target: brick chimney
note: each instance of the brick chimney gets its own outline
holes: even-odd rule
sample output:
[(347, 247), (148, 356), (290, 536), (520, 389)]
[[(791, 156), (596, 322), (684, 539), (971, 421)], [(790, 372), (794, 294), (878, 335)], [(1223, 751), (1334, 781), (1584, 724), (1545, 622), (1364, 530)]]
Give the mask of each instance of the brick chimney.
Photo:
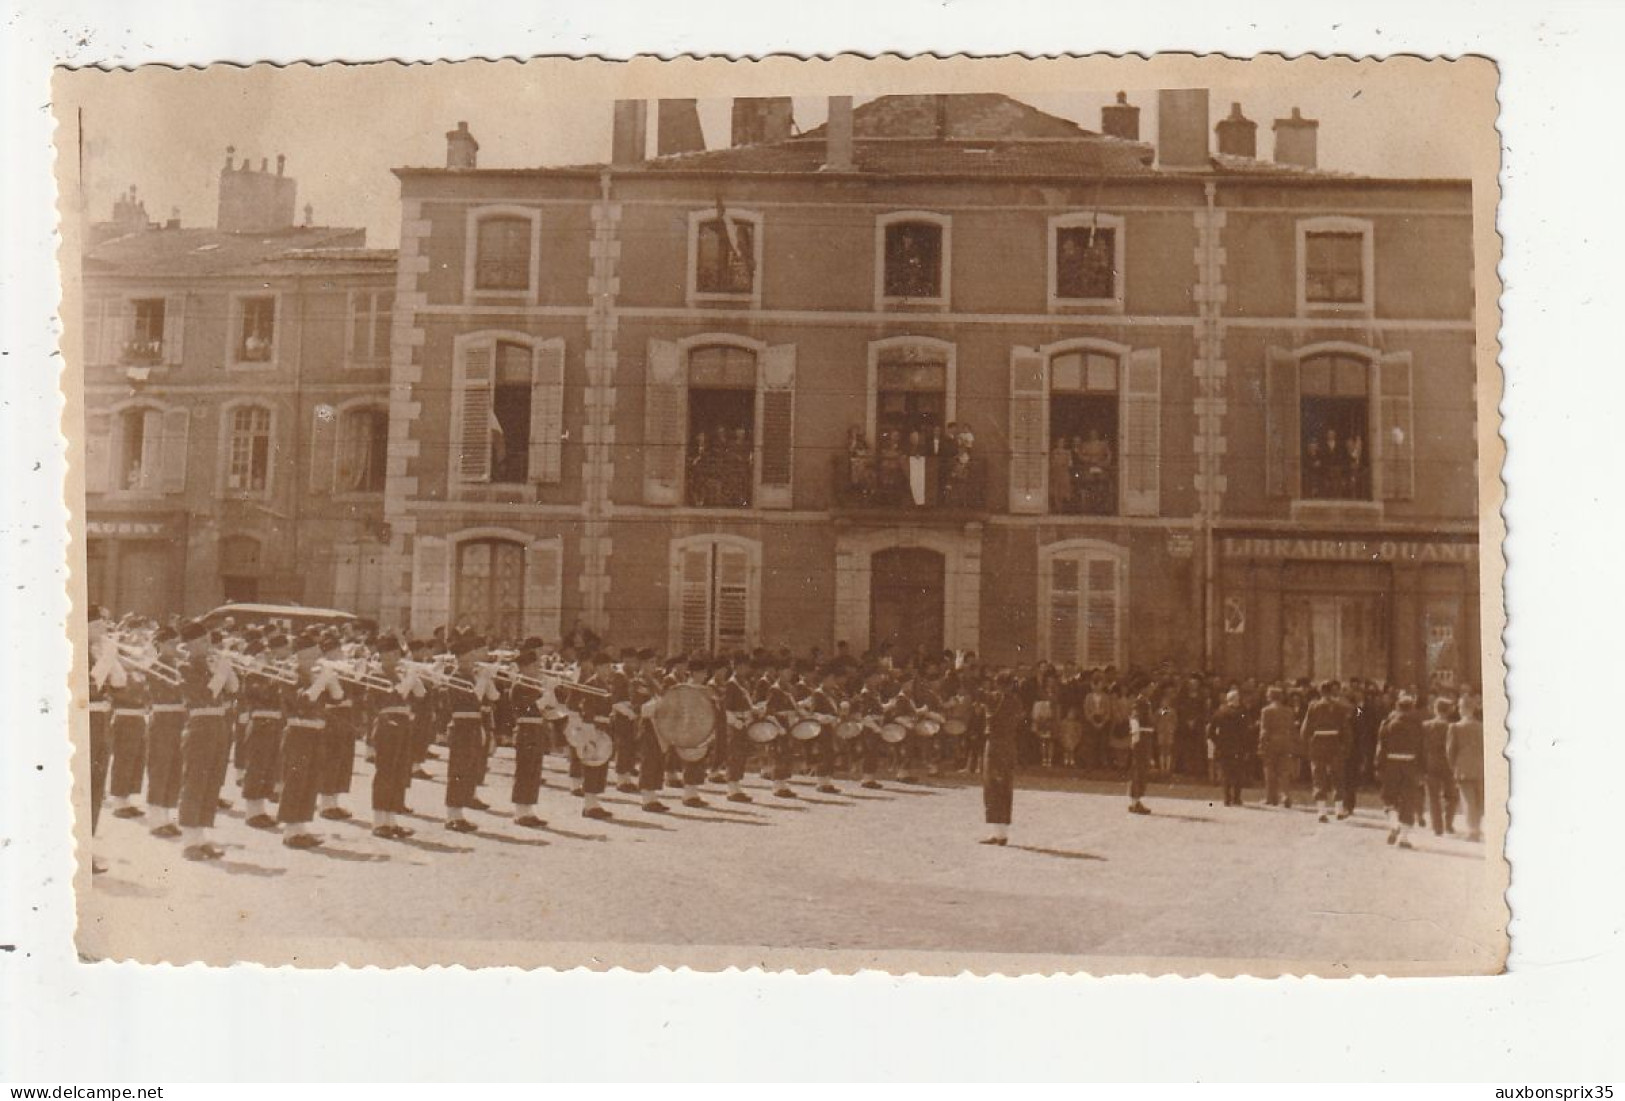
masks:
[(1317, 152), (1318, 120), (1303, 118), (1299, 107), (1293, 107), (1291, 117), (1274, 121), (1274, 159), (1277, 164), (1313, 169), (1317, 167)]
[(657, 106), (657, 154), (661, 156), (705, 151), (706, 145), (697, 109), (697, 99), (660, 99)]
[(830, 96), (828, 100), (828, 117), (826, 125), (826, 152), (823, 170), (835, 172), (845, 172), (854, 170), (853, 101), (852, 96)]
[(793, 125), (792, 100), (790, 96), (777, 97), (744, 97), (734, 99), (732, 106), (730, 144), (736, 146), (776, 143), (790, 138)]
[(1208, 137), (1209, 94), (1206, 89), (1159, 90), (1158, 97), (1157, 167), (1170, 170), (1206, 170), (1210, 168)]
[(1126, 92), (1120, 90), (1116, 95), (1116, 103), (1102, 107), (1101, 118), (1101, 131), (1108, 136), (1138, 142), (1140, 135), (1140, 108), (1129, 104)]
[(1241, 104), (1233, 103), (1230, 115), (1218, 123), (1215, 127), (1219, 154), (1256, 159), (1257, 153), (1257, 124), (1243, 115)]
[(226, 164), (220, 173), (217, 215), (217, 228), (225, 231), (247, 233), (272, 232), (291, 228), (295, 225), (296, 180), (283, 174), (286, 158), (279, 154), (276, 173), (270, 170), (269, 159), (263, 157), (257, 171), (245, 156), (240, 167), (233, 168), (235, 147), (228, 147)]
[(647, 149), (647, 102), (642, 100), (615, 100), (612, 136), (612, 164), (617, 167), (635, 166), (645, 162)]
[(479, 144), (470, 131), (466, 121), (459, 121), (455, 130), (446, 132), (446, 168), (451, 169), (475, 169), (477, 165), (477, 156)]

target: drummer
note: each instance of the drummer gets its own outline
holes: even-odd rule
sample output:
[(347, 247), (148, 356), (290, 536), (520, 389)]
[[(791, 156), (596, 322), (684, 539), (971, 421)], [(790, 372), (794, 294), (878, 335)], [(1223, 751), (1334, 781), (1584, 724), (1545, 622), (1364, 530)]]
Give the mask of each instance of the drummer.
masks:
[(754, 698), (746, 685), (750, 678), (750, 658), (740, 656), (722, 688), (721, 699), (724, 721), (718, 734), (728, 793), (726, 797), (729, 802), (750, 803), (755, 800), (741, 786), (751, 743), (745, 731), (752, 717)]
[(542, 829), (547, 823), (535, 813), (539, 792), (543, 785), (542, 772), (548, 737), (547, 720), (541, 710), (545, 694), (535, 685), (540, 667), (538, 654), (533, 648), (520, 650), (515, 660), (516, 672), (529, 683), (514, 683), (510, 690), (515, 726), (515, 767), (511, 797), (514, 809), (514, 824), (523, 828)]
[(851, 712), (864, 725), (864, 731), (859, 740), (861, 744), (859, 767), (861, 788), (879, 790), (883, 786), (876, 776), (878, 761), (886, 748), (880, 734), (880, 724), (884, 719), (886, 706), (883, 694), (885, 671), (877, 664), (870, 664), (865, 667), (862, 686), (852, 702)]
[(656, 814), (668, 813), (669, 808), (658, 799), (663, 788), (666, 769), (665, 749), (654, 726), (648, 705), (662, 694), (680, 672), (675, 660), (668, 662), (666, 678), (662, 678), (652, 649), (634, 653), (627, 664), (631, 675), (627, 681), (627, 698), (635, 726), (635, 740), (637, 764), (637, 782), (634, 789), (640, 796), (643, 811)]
[[(700, 795), (699, 785), (706, 779), (706, 767), (704, 755), (695, 760), (681, 759), (682, 805), (689, 808), (704, 808), (710, 804)], [(695, 656), (689, 659), (687, 670), (688, 676), (686, 687), (703, 694), (707, 712), (714, 718), (716, 713), (715, 696), (710, 683), (712, 670), (710, 664), (702, 657)], [(714, 724), (710, 734), (713, 741), (719, 734)]]
[(798, 716), (795, 669), (791, 662), (786, 661), (778, 664), (777, 677), (768, 687), (765, 698), (767, 715), (779, 723), (780, 734), (774, 741), (770, 750), (773, 761), (771, 777), (775, 784), (774, 796), (791, 800), (798, 797), (789, 782), (792, 774), (794, 746), (793, 740), (785, 735)]
[(843, 670), (838, 661), (832, 660), (823, 667), (819, 686), (813, 692), (809, 701), (813, 713), (829, 721), (821, 721), (820, 732), (815, 749), (819, 782), (817, 790), (825, 794), (841, 794), (834, 782), (837, 744), (833, 717), (839, 714), (843, 700), (840, 684)]

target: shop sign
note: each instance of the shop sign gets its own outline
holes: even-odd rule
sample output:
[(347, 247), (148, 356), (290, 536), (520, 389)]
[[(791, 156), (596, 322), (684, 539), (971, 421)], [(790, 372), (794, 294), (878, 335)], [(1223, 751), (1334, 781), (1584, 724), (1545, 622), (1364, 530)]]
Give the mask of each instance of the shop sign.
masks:
[(1359, 540), (1241, 537), (1225, 537), (1222, 541), (1222, 554), (1229, 559), (1271, 559), (1354, 562), (1423, 562), (1470, 563), (1477, 561), (1477, 544), (1469, 542), (1386, 540)]
[(169, 525), (161, 520), (135, 519), (121, 519), (117, 520), (86, 520), (86, 536), (99, 537), (167, 538), (169, 534)]

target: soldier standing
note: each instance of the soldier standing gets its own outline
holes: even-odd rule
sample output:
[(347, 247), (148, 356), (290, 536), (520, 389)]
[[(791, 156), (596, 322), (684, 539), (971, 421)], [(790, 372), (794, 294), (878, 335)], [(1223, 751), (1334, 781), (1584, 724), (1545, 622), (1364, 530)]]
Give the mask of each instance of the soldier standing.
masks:
[(1259, 751), (1263, 761), (1266, 790), (1266, 805), (1271, 806), (1282, 804), (1289, 809), (1292, 805), (1291, 787), (1297, 766), (1297, 756), (1299, 749), (1298, 726), (1295, 713), (1285, 702), (1285, 694), (1279, 686), (1271, 686), (1266, 693), (1267, 703), (1260, 715), (1260, 734)]
[(1422, 721), (1417, 711), (1415, 697), (1408, 692), (1401, 692), (1395, 710), (1384, 722), (1379, 730), (1375, 760), (1390, 828), (1387, 842), (1408, 849), (1413, 847), (1408, 839), (1409, 829), (1415, 824), (1419, 766), (1423, 745)]
[(1336, 806), (1344, 765), (1345, 743), (1350, 736), (1348, 713), (1337, 698), (1339, 687), (1335, 681), (1327, 681), (1322, 685), (1316, 698), (1307, 709), (1301, 729), (1301, 734), (1308, 747), (1312, 780), (1319, 822), (1328, 822), (1328, 806)]
[(1016, 743), (1024, 716), (1024, 705), (1016, 692), (1013, 677), (1003, 672), (995, 682), (987, 736), (983, 757), (983, 781), (984, 815), (990, 831), (979, 843), (1006, 847), (1013, 816), (1013, 794), (1017, 752)]

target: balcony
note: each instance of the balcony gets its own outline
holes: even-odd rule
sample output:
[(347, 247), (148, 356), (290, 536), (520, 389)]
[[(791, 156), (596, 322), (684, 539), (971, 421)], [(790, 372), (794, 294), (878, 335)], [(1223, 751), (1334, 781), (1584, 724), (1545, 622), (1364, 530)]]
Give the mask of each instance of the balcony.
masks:
[(922, 464), (912, 464), (907, 456), (854, 456), (834, 455), (831, 466), (834, 506), (837, 511), (951, 516), (958, 514), (983, 512), (986, 508), (986, 462), (981, 456), (971, 455), (959, 459), (925, 456)]
[(132, 340), (124, 343), (121, 350), (120, 359), (121, 365), (129, 367), (153, 367), (163, 364), (163, 340)]

